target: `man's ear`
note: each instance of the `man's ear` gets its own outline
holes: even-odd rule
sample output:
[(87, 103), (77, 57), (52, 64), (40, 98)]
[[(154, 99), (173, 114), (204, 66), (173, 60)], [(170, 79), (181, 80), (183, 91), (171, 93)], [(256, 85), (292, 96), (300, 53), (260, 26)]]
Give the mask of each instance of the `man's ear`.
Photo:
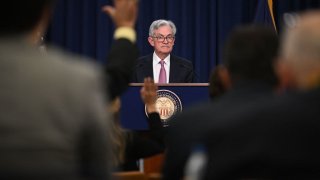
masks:
[(227, 90), (231, 89), (232, 85), (232, 83), (229, 71), (228, 70), (225, 66), (221, 66), (219, 71), (219, 75), (223, 84), (224, 88)]
[(154, 47), (154, 42), (153, 38), (149, 36), (148, 39), (149, 44), (153, 47)]
[(274, 64), (274, 70), (278, 78), (279, 82), (279, 87), (280, 91), (281, 91), (292, 88), (295, 86), (295, 81), (294, 74), (291, 67), (290, 66), (284, 59), (280, 59), (280, 58), (276, 60)]
[(38, 21), (30, 32), (29, 37), (28, 37), (31, 43), (35, 45), (39, 45), (40, 42), (41, 44), (41, 39), (44, 34), (45, 34), (51, 18), (52, 14), (52, 8), (48, 6), (44, 8), (40, 18), (39, 17), (39, 21)]

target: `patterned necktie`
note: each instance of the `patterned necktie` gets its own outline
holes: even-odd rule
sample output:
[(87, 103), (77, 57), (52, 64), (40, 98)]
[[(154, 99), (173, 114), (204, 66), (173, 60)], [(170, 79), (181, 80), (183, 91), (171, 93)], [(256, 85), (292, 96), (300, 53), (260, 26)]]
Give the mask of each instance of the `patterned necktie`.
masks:
[(164, 63), (164, 60), (162, 60), (159, 62), (161, 65), (161, 69), (160, 70), (158, 83), (166, 83), (166, 71), (164, 65), (165, 61)]

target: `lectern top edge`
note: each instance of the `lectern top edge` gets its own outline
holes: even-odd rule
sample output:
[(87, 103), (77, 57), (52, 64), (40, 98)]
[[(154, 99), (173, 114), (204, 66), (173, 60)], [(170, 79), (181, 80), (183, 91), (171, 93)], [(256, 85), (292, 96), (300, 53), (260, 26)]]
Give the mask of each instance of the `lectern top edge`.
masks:
[[(161, 87), (170, 86), (170, 87), (175, 86), (190, 86), (188, 87), (197, 86), (195, 87), (204, 86), (209, 86), (209, 83), (172, 83), (162, 84), (156, 83), (157, 85)], [(133, 86), (143, 86), (143, 83), (131, 83), (128, 85)]]

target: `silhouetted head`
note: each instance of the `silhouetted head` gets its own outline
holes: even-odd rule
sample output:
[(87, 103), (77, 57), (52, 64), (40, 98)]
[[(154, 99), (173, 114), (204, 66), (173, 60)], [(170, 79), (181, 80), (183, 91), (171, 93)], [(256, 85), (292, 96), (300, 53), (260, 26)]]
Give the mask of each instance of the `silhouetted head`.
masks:
[(315, 87), (319, 87), (320, 77), (320, 11), (310, 11), (296, 17), (295, 24), (291, 24), (291, 27), (287, 27), (283, 35), (283, 39), (282, 43), (280, 56), (279, 60), (277, 64), (277, 71), (281, 81), (285, 86), (290, 87), (301, 89), (311, 89)]
[[(12, 35), (19, 34), (27, 33), (33, 30), (43, 18), (44, 15), (49, 14), (53, 5), (54, 0), (10, 0), (8, 1), (2, 1), (0, 8), (0, 36)], [(48, 19), (50, 17), (45, 17)]]
[(277, 85), (277, 79), (273, 68), (273, 64), (278, 54), (279, 41), (276, 33), (274, 29), (261, 26), (242, 26), (235, 29), (231, 34), (226, 44), (224, 54), (224, 62), (230, 74), (231, 79), (234, 83), (239, 80), (256, 80), (265, 82), (273, 85)]

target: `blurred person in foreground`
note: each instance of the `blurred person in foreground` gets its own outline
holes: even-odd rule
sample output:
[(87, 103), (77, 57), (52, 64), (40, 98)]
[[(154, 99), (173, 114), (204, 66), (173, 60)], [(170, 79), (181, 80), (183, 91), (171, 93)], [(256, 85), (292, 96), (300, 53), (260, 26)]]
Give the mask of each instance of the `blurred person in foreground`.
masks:
[(195, 81), (195, 76), (192, 63), (190, 61), (180, 57), (176, 56), (171, 53), (175, 42), (175, 37), (177, 30), (175, 25), (172, 21), (160, 19), (155, 21), (150, 25), (148, 41), (150, 45), (154, 48), (153, 54), (147, 55), (139, 58), (136, 66), (134, 71), (133, 78), (132, 82), (141, 83), (143, 82), (144, 78), (149, 77), (153, 78), (156, 83), (191, 83)]
[(114, 121), (112, 124), (113, 127), (111, 132), (113, 132), (112, 141), (114, 145), (113, 154), (113, 160), (115, 167), (115, 171), (135, 171), (139, 170), (137, 162), (139, 159), (148, 157), (164, 152), (164, 131), (160, 116), (156, 109), (157, 87), (151, 78), (145, 78), (143, 86), (140, 91), (142, 100), (145, 104), (148, 115), (147, 122), (148, 120), (149, 129), (146, 134), (142, 134), (137, 132), (124, 129), (121, 127), (119, 114), (121, 106), (120, 98), (115, 99), (113, 103), (112, 113), (114, 114)]
[(212, 102), (200, 105), (186, 111), (170, 121), (168, 135), (166, 139), (168, 149), (167, 152), (163, 171), (164, 179), (181, 179), (184, 175), (185, 166), (188, 159), (194, 148), (204, 143), (204, 139), (211, 129), (217, 123), (222, 121), (225, 116), (231, 116), (241, 108), (244, 108), (250, 104), (257, 102), (264, 98), (272, 97), (274, 88), (278, 84), (272, 67), (278, 51), (278, 38), (274, 30), (264, 27), (251, 25), (253, 26), (242, 26), (233, 30), (225, 46), (223, 61), (230, 78), (231, 85), (231, 89), (226, 92), (217, 99)]
[(320, 149), (317, 143), (320, 137), (320, 65), (320, 11), (306, 12), (299, 18), (294, 26), (287, 28), (283, 35), (281, 50), (279, 59), (276, 65), (276, 71), (282, 84), (286, 87), (291, 87), (292, 90), (283, 96), (276, 98), (267, 99), (248, 108), (224, 119), (215, 125), (207, 136), (207, 144), (209, 160), (205, 177), (207, 179), (237, 179), (241, 178), (258, 179), (320, 179), (320, 157), (319, 153)]
[[(78, 61), (80, 58), (53, 49), (44, 54), (38, 50), (39, 34), (45, 33), (54, 5), (54, 0), (19, 0), (17, 1), (7, 1), (1, 6), (0, 15), (1, 24), (0, 33), (0, 51), (1, 75), (0, 82), (1, 86), (0, 95), (1, 103), (0, 128), (1, 132), (0, 139), (1, 160), (0, 165), (0, 179), (109, 179), (110, 167), (111, 162), (109, 157), (111, 149), (109, 137), (109, 127), (110, 117), (105, 111), (107, 99), (105, 95), (104, 76), (100, 68), (88, 61)], [(136, 2), (131, 0), (115, 0), (115, 8), (109, 7), (108, 8), (118, 27), (132, 21), (125, 18), (136, 14)], [(112, 53), (111, 57), (115, 58), (116, 54)]]

